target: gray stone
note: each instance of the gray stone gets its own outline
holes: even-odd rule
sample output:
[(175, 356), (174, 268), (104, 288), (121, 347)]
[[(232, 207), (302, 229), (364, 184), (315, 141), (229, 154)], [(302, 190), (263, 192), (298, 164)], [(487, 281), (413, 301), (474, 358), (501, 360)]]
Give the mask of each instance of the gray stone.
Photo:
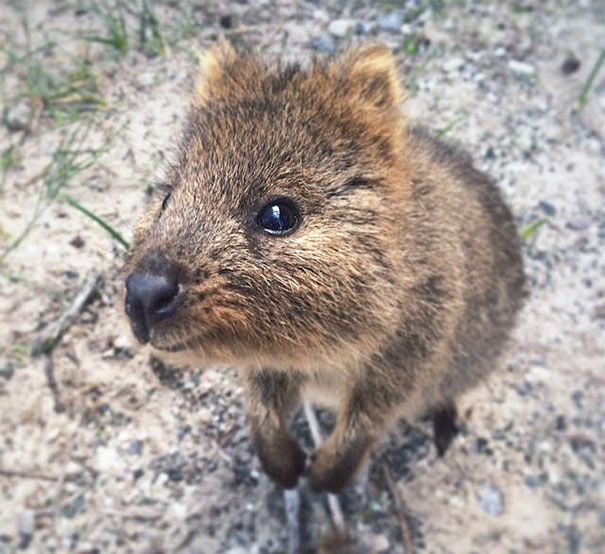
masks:
[(587, 230), (590, 225), (589, 221), (583, 220), (574, 220), (567, 223), (566, 226), (568, 228), (575, 231), (582, 231)]
[(331, 54), (335, 52), (335, 43), (334, 39), (331, 35), (325, 34), (327, 35), (321, 35), (314, 37), (311, 41), (311, 46), (313, 49), (323, 51)]
[(556, 209), (554, 205), (549, 202), (545, 201), (540, 201), (538, 205), (539, 208), (547, 215), (553, 217), (556, 213)]
[(33, 536), (35, 525), (35, 512), (30, 509), (25, 509), (19, 514), (18, 523), (19, 543), (19, 547), (24, 550), (30, 543)]
[(400, 32), (404, 17), (404, 10), (400, 8), (379, 16), (376, 20), (376, 23), (379, 29), (386, 31), (393, 32)]
[(331, 35), (339, 38), (343, 38), (350, 34), (355, 26), (356, 22), (351, 19), (338, 19), (331, 22), (328, 27), (328, 31)]
[(4, 113), (4, 125), (11, 131), (22, 131), (28, 129), (32, 116), (32, 109), (28, 103), (23, 101), (11, 106), (7, 107)]
[(494, 485), (488, 485), (479, 490), (479, 502), (486, 513), (497, 516), (501, 514), (503, 510), (502, 492)]
[(522, 62), (515, 60), (509, 60), (508, 65), (510, 70), (515, 73), (528, 76), (535, 75), (536, 69), (532, 65)]

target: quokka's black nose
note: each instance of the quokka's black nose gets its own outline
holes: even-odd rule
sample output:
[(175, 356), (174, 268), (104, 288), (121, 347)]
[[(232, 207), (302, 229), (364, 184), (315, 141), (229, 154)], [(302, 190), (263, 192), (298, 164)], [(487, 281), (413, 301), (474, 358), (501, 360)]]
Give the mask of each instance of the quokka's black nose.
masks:
[(176, 311), (179, 288), (178, 280), (175, 275), (170, 277), (139, 272), (135, 272), (129, 275), (126, 281), (126, 312), (130, 318), (134, 334), (140, 342), (145, 343), (149, 340), (150, 331), (158, 322), (171, 316)]

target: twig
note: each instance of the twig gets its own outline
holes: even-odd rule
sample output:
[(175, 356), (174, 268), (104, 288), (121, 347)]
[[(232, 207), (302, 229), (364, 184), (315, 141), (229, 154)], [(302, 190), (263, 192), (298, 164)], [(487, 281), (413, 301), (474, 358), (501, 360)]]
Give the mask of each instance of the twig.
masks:
[(94, 273), (88, 277), (80, 291), (69, 307), (63, 314), (55, 326), (54, 330), (46, 338), (42, 340), (40, 345), (34, 354), (47, 354), (54, 348), (65, 331), (74, 323), (76, 318), (80, 313), (84, 309), (91, 299), (101, 280), (101, 273)]
[(48, 481), (57, 481), (59, 478), (59, 476), (44, 473), (40, 473), (35, 471), (19, 470), (13, 470), (2, 468), (0, 468), (0, 476), (13, 477), (28, 479), (34, 479)]
[(284, 496), (286, 516), (286, 520), (288, 532), (288, 541), (287, 554), (299, 554), (301, 550), (300, 529), (299, 520), (300, 522), (300, 496), (298, 488), (284, 490)]
[(54, 364), (52, 356), (52, 352), (48, 352), (45, 356), (45, 361), (44, 368), (48, 386), (52, 394), (54, 403), (54, 409), (55, 413), (63, 413), (65, 410), (65, 406), (61, 399), (58, 386), (54, 374)]
[(414, 554), (414, 547), (407, 519), (407, 515), (400, 498), (387, 465), (383, 463), (382, 467), (385, 478), (395, 504), (397, 515), (399, 521), (406, 554)]
[(161, 518), (162, 514), (154, 510), (149, 510), (148, 512), (140, 511), (125, 511), (109, 509), (102, 509), (102, 513), (111, 516), (116, 516), (125, 519), (133, 519), (139, 521), (154, 521)]
[[(333, 494), (328, 494), (328, 504), (335, 528), (342, 537), (347, 537), (347, 532), (344, 516), (337, 496)], [(316, 448), (320, 447), (323, 441), (318, 421), (310, 402), (306, 401), (304, 403), (304, 412), (308, 422), (313, 440)]]

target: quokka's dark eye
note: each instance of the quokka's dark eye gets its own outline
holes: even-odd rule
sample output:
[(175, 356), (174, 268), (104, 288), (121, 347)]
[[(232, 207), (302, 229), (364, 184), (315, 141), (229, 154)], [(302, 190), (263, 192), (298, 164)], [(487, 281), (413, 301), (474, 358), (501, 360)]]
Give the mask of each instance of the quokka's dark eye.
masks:
[(164, 198), (162, 202), (161, 209), (163, 211), (165, 210), (167, 206), (171, 195), (171, 191), (168, 191)]
[(296, 229), (300, 221), (300, 213), (297, 206), (294, 201), (288, 198), (277, 198), (268, 202), (259, 212), (256, 219), (256, 224), (269, 234), (283, 236), (291, 233)]

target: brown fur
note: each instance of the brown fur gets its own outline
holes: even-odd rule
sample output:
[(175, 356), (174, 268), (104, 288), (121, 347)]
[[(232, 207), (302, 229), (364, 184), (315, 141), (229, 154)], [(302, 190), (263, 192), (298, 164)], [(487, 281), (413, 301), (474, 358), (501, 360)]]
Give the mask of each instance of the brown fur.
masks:
[[(419, 411), (437, 410), (436, 428), (454, 412), (453, 398), (479, 382), (492, 368), (521, 302), (524, 278), (517, 234), (511, 214), (491, 180), (473, 168), (467, 155), (430, 137), (423, 129), (409, 128), (397, 105), (403, 96), (390, 51), (379, 45), (365, 45), (327, 63), (269, 68), (254, 56), (239, 56), (224, 45), (205, 54), (178, 160), (166, 178), (172, 194), (162, 210), (160, 198), (138, 223), (127, 270), (160, 274), (165, 265), (178, 272), (180, 287), (178, 313), (152, 327), (150, 342), (158, 350), (190, 352), (198, 364), (230, 364), (240, 368), (245, 389), (251, 439), (267, 473), (283, 486), (293, 487), (304, 470), (305, 455), (286, 429), (285, 418), (306, 395), (331, 404), (338, 412), (336, 428), (313, 457), (308, 473), (315, 490), (336, 491), (346, 484), (392, 419)], [(279, 194), (294, 198), (301, 208), (301, 226), (289, 236), (271, 237), (255, 226), (254, 213), (270, 198)], [(455, 427), (445, 425), (440, 450), (446, 448)]]

